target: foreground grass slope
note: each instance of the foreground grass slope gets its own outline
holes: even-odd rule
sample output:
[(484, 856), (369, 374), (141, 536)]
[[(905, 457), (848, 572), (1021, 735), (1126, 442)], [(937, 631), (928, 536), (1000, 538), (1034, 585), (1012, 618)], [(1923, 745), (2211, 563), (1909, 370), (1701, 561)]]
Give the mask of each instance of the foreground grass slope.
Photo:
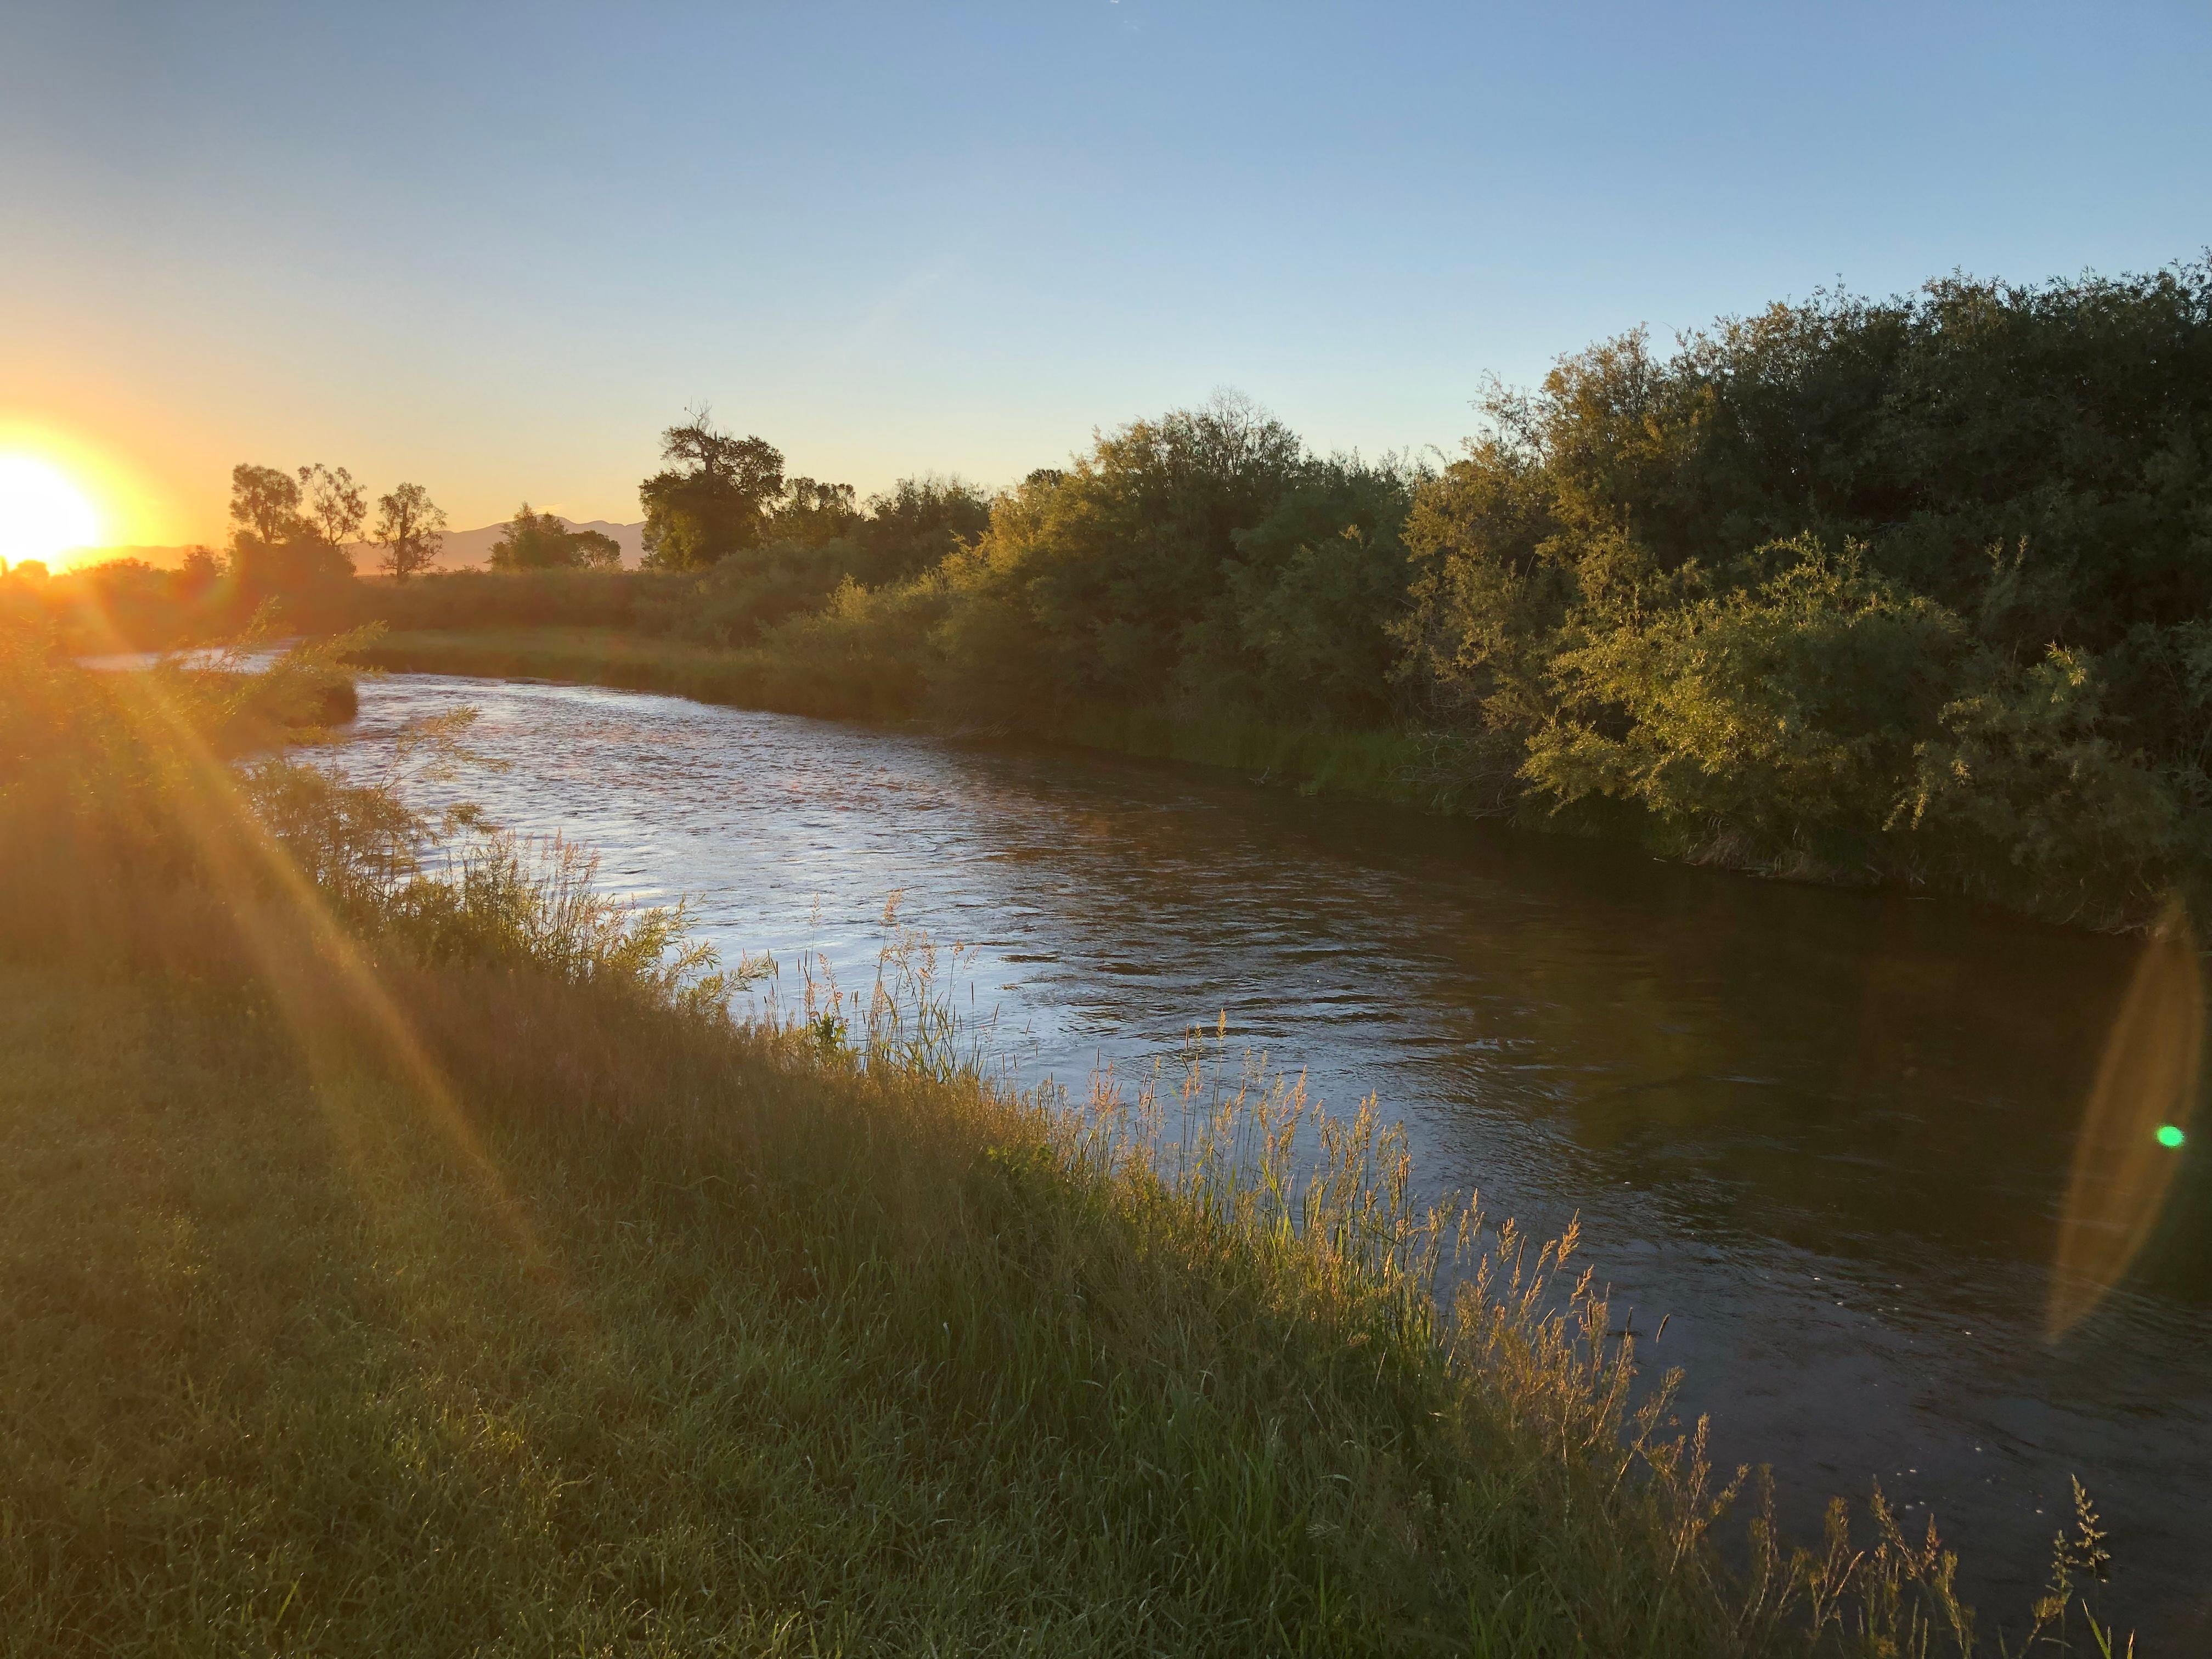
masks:
[[(901, 941), (884, 998), (789, 1025), (738, 1023), (671, 919), (594, 899), (586, 864), (497, 843), (438, 873), (416, 861), (428, 831), (390, 797), (276, 758), (235, 769), (216, 740), (240, 694), (207, 675), (89, 676), (19, 638), (0, 653), (0, 1653), (1470, 1653), (1677, 1655), (1976, 1650), (1940, 1550), (1908, 1543), (1877, 1510), (1872, 1539), (1789, 1559), (1757, 1528), (1748, 1578), (1723, 1571), (1707, 1530), (1720, 1510), (1692, 1434), (1628, 1406), (1633, 1352), (1559, 1256), (1465, 1213), (1416, 1212), (1401, 1149), (1369, 1121), (1327, 1126), (1279, 1091), (1083, 1103), (1008, 1092), (960, 1063), (931, 1004), (927, 945)], [(1440, 1306), (1437, 1269), (1455, 1257), (1468, 1276)], [(2063, 1581), (2036, 1620), (2047, 1632), (2071, 1597)]]
[[(1669, 1584), (1665, 1555), (1593, 1481), (1547, 1471), (1362, 1304), (1237, 1252), (1200, 1252), (1188, 1231), (1073, 1182), (1034, 1130), (934, 1085), (808, 1073), (756, 1054), (720, 1056), (713, 1121), (643, 1135), (576, 1121), (572, 1101), (510, 1102), (565, 1124), (465, 1126), (374, 1069), (307, 1066), (275, 1007), (185, 1004), (139, 987), (98, 995), (18, 972), (7, 978), (0, 1127), (7, 1337), (0, 1374), (9, 1651), (1389, 1652), (1438, 1643), (1501, 1651), (1698, 1651), (1717, 1607), (1693, 1561)], [(1578, 1486), (1589, 1515), (1554, 1507)]]

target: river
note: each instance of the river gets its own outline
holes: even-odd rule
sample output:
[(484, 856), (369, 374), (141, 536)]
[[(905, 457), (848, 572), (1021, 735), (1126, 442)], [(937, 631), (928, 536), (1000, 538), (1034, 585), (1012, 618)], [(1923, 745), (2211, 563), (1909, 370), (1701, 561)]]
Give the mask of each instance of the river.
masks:
[(822, 952), (848, 987), (869, 981), (890, 894), (904, 922), (973, 948), (968, 989), (1025, 1073), (1081, 1083), (1102, 1059), (1132, 1071), (1225, 1014), (1231, 1043), (1263, 1051), (1337, 1109), (1371, 1094), (1407, 1128), (1425, 1186), (1479, 1188), (1488, 1212), (1551, 1231), (1579, 1213), (1588, 1255), (1641, 1331), (1668, 1322), (1645, 1364), (1683, 1367), (1688, 1409), (1712, 1413), (1717, 1462), (1771, 1462), (1791, 1530), (1810, 1539), (1825, 1496), (1881, 1484), (1914, 1530), (1935, 1516), (1988, 1620), (2013, 1624), (2039, 1578), (2078, 1474), (2105, 1516), (2117, 1564), (2104, 1607), (2144, 1632), (2148, 1652), (2212, 1650), (2212, 1288), (2201, 1157), (2192, 1143), (2170, 1222), (2130, 1280), (2059, 1345), (2041, 1336), (2047, 1273), (2074, 1134), (2136, 947), (1902, 895), (1838, 891), (1681, 868), (1629, 852), (1265, 788), (1229, 774), (985, 746), (599, 689), (400, 675), (368, 681), (347, 769), (377, 769), (404, 721), (466, 705), (480, 710), (471, 744), (507, 767), (407, 786), (425, 806), (471, 799), (505, 828), (588, 843), (611, 889), (657, 902), (691, 896), (702, 933), (728, 954)]

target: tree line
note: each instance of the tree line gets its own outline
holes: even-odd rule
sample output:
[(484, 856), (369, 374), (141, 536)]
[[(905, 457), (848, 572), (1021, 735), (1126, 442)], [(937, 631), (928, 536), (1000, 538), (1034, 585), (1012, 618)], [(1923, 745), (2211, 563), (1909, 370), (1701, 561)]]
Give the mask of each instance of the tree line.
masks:
[(2141, 276), (2014, 285), (1949, 277), (1887, 301), (1825, 293), (1696, 331), (1662, 350), (1639, 330), (1563, 358), (1537, 387), (1492, 389), (1480, 431), (1443, 463), (1315, 453), (1265, 411), (1231, 398), (1103, 432), (1086, 453), (986, 497), (961, 487), (932, 498), (942, 537), (886, 560), (871, 551), (917, 493), (795, 517), (771, 447), (694, 422), (668, 434), (668, 469), (646, 484), (648, 531), (665, 564), (696, 571), (703, 600), (672, 629), (752, 648), (787, 701), (1012, 729), (1065, 730), (1090, 710), (1146, 708), (1175, 719), (1420, 733), (1432, 785), (1462, 808), (1641, 838), (1674, 854), (1780, 872), (1929, 882), (2083, 921), (2136, 919), (2212, 864), (2212, 258)]
[[(1266, 411), (1233, 398), (1102, 431), (1086, 451), (994, 491), (954, 478), (909, 478), (863, 502), (849, 486), (787, 476), (781, 452), (695, 410), (663, 434), (661, 468), (641, 482), (647, 569), (615, 574), (613, 549), (523, 508), (489, 578), (447, 575), (356, 605), (412, 626), (593, 620), (743, 652), (778, 705), (1018, 731), (1069, 731), (1101, 710), (1410, 739), (1421, 789), (1458, 809), (1639, 838), (1668, 854), (1783, 872), (1924, 881), (2087, 921), (2136, 919), (2212, 859), (2212, 255), (2146, 275), (2016, 285), (1950, 277), (1887, 301), (1823, 293), (1656, 345), (1639, 330), (1562, 358), (1537, 387), (1492, 387), (1479, 431), (1448, 459), (1317, 453)], [(344, 473), (239, 469), (229, 575), (245, 584), (285, 559), (324, 566), (360, 514)]]

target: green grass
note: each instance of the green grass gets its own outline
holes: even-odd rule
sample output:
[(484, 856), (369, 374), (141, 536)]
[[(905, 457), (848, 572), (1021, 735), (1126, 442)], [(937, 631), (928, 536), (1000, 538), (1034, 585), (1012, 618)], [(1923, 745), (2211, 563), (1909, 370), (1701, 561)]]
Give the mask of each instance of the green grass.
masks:
[[(0, 978), (0, 1408), (1, 1652), (1065, 1652), (1703, 1651), (1700, 1627), (1718, 1613), (1701, 1560), (1668, 1572), (1661, 1510), (1602, 1491), (1602, 1460), (1554, 1467), (1542, 1435), (1455, 1380), (1393, 1300), (1357, 1274), (1213, 1224), (1133, 1175), (1084, 1167), (1034, 1115), (973, 1085), (826, 1062), (509, 975), (412, 974), (398, 993), (466, 1103), (456, 1110), (325, 1036), (301, 1033), (297, 997), (183, 995), (133, 978), (99, 985), (18, 967)], [(610, 1070), (648, 1042), (653, 1063)]]
[(1873, 1537), (1793, 1558), (1756, 1527), (1748, 1578), (1722, 1568), (1702, 1434), (1630, 1404), (1633, 1345), (1611, 1337), (1589, 1275), (1464, 1210), (1416, 1208), (1401, 1136), (1316, 1117), (1297, 1093), (1206, 1062), (1133, 1097), (1013, 1093), (963, 1062), (927, 942), (896, 934), (877, 994), (809, 1007), (791, 1024), (738, 1022), (676, 923), (593, 897), (588, 861), (498, 845), (433, 877), (409, 855), (427, 831), (389, 797), (273, 757), (240, 771), (212, 748), (246, 689), (187, 675), (89, 676), (33, 641), (0, 637), (0, 1654), (1304, 1654), (1687, 1655), (1973, 1650), (1942, 1552), (1908, 1545), (1877, 1500)]
[(538, 678), (672, 693), (708, 702), (750, 703), (763, 692), (762, 677), (750, 654), (605, 629), (551, 626), (462, 630), (391, 631), (351, 655), (365, 667), (481, 677)]

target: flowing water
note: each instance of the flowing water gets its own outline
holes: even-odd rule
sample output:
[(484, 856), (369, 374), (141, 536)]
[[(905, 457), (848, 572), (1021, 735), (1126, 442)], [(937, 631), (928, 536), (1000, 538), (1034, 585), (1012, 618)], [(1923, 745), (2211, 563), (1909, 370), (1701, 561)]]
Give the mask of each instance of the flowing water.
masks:
[(823, 953), (848, 987), (870, 981), (887, 897), (902, 893), (901, 921), (974, 948), (971, 994), (1024, 1073), (1081, 1084), (1102, 1059), (1129, 1073), (1225, 1014), (1231, 1043), (1263, 1051), (1338, 1109), (1371, 1094), (1408, 1129), (1425, 1184), (1480, 1189), (1487, 1212), (1550, 1230), (1580, 1214), (1587, 1253), (1639, 1332), (1668, 1325), (1644, 1363), (1685, 1368), (1686, 1407), (1712, 1413), (1717, 1462), (1771, 1462), (1792, 1531), (1808, 1536), (1827, 1492), (1863, 1496), (1875, 1478), (1916, 1529), (1935, 1516), (1985, 1611), (2012, 1623), (2040, 1577), (2078, 1474), (2105, 1515), (2118, 1563), (2105, 1606), (2144, 1632), (2147, 1652), (2212, 1651), (2211, 1186), (2192, 1143), (2165, 1224), (2131, 1278), (2061, 1343), (2042, 1338), (2047, 1277), (2074, 1136), (2136, 947), (1902, 896), (1832, 891), (1680, 868), (1631, 853), (1262, 788), (1229, 774), (999, 749), (599, 689), (398, 675), (367, 683), (349, 768), (374, 769), (403, 721), (466, 705), (482, 711), (471, 743), (508, 768), (410, 786), (425, 805), (469, 798), (508, 830), (564, 835), (600, 851), (605, 884), (656, 902), (695, 897), (702, 932), (726, 952)]

